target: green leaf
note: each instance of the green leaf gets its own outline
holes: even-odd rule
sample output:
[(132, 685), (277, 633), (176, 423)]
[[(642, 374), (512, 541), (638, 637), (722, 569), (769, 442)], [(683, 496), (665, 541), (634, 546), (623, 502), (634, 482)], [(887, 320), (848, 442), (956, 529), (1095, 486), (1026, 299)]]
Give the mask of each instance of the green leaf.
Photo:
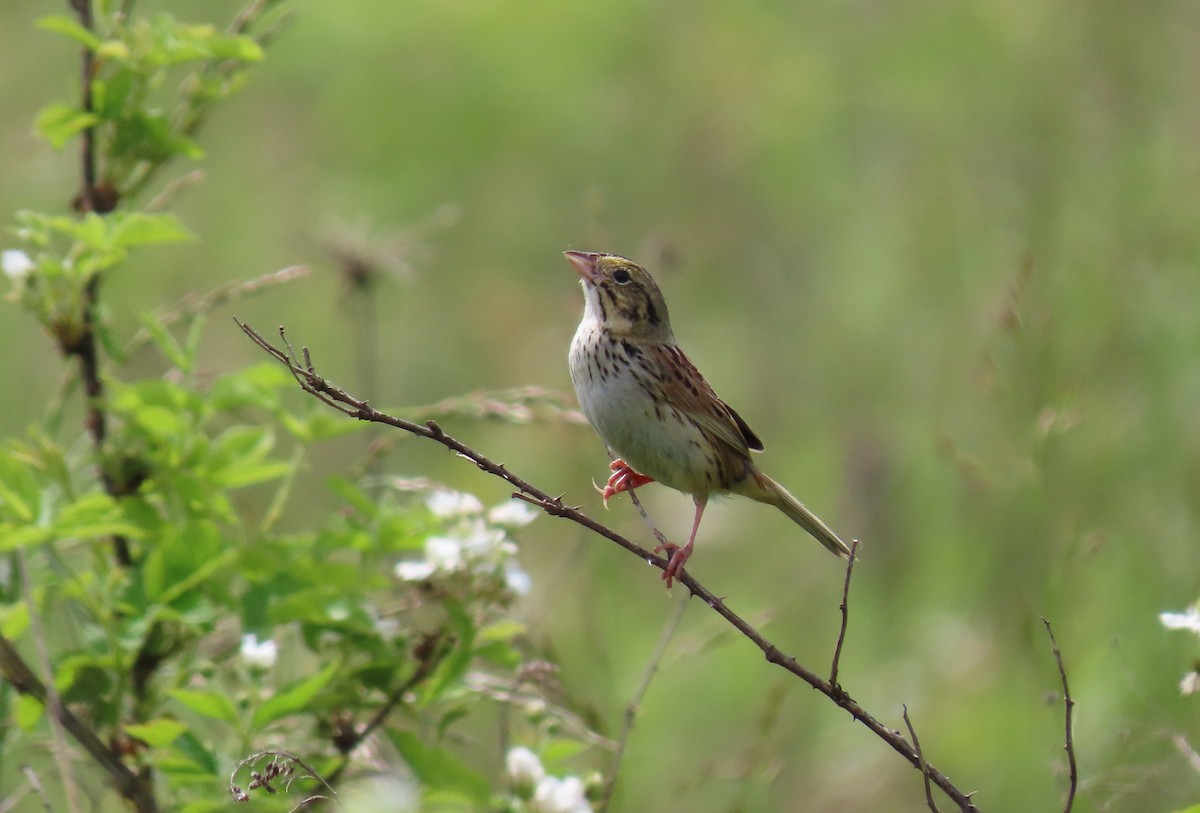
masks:
[(439, 698), (446, 691), (457, 686), (470, 667), (474, 657), (473, 651), (467, 647), (461, 647), (456, 649), (447, 657), (439, 663), (430, 679), (426, 683), (421, 693), (423, 703), (428, 704)]
[(319, 672), (302, 680), (265, 701), (254, 713), (252, 719), (252, 727), (258, 729), (280, 718), (305, 710), (309, 704), (329, 682), (341, 665), (336, 661), (331, 663)]
[(208, 521), (194, 520), (166, 531), (148, 555), (143, 568), (144, 587), (147, 597), (160, 604), (169, 604), (188, 592), (201, 586), (216, 574), (236, 560), (239, 554), (237, 548), (229, 546), (214, 523)]
[(130, 59), (131, 52), (128, 46), (123, 42), (119, 40), (105, 40), (95, 51), (98, 57), (124, 62)]
[(157, 601), (164, 603), (171, 603), (184, 594), (208, 581), (212, 576), (237, 560), (239, 554), (237, 550), (229, 549), (215, 556), (208, 558), (185, 577), (175, 582), (156, 596)]
[(7, 454), (0, 456), (0, 515), (21, 522), (32, 522), (36, 516), (34, 506), (38, 502), (41, 486), (28, 468)]
[(96, 492), (82, 497), (71, 503), (65, 505), (53, 522), (53, 531), (57, 536), (86, 539), (109, 535), (119, 535), (137, 537), (142, 535), (141, 529), (125, 520), (124, 514), (116, 500), (107, 494)]
[(269, 410), (277, 408), (279, 404), (279, 391), (292, 380), (289, 375), (278, 364), (263, 362), (223, 376), (213, 383), (210, 395), (210, 404), (213, 409), (220, 411), (226, 411), (246, 406), (253, 406)]
[(263, 60), (265, 56), (263, 49), (253, 38), (243, 35), (227, 35), (219, 33), (211, 38), (210, 45), (212, 56), (218, 59), (232, 59), (244, 62), (257, 62)]
[(99, 47), (102, 42), (101, 38), (74, 19), (65, 15), (53, 15), (39, 18), (34, 24), (39, 28), (61, 34), (93, 50)]
[(165, 325), (156, 317), (151, 314), (143, 313), (139, 320), (151, 339), (171, 364), (180, 370), (186, 373), (191, 371), (193, 367), (193, 359), (188, 356)]
[(263, 460), (274, 446), (274, 435), (270, 428), (255, 426), (237, 426), (226, 431), (215, 440), (212, 446), (211, 479), (217, 485), (224, 488), (238, 488), (282, 477), (289, 473), (293, 465), (283, 461)]
[(335, 494), (340, 497), (365, 517), (373, 519), (378, 516), (379, 510), (377, 503), (366, 495), (358, 485), (342, 475), (332, 475), (327, 482), (328, 488)]
[(216, 777), (219, 768), (216, 756), (190, 731), (185, 731), (172, 745), (172, 751), (179, 757), (166, 765), (161, 760), (158, 764), (161, 769), (177, 776), (204, 777)]
[(61, 103), (54, 103), (43, 108), (38, 114), (35, 120), (35, 129), (56, 149), (60, 149), (81, 132), (101, 122), (100, 117), (93, 113), (86, 112), (79, 108)]
[(0, 635), (12, 640), (19, 639), (25, 632), (29, 625), (30, 617), (28, 605), (25, 601), (19, 601), (12, 604), (8, 604), (0, 607)]
[(147, 431), (152, 437), (162, 440), (184, 437), (188, 429), (188, 425), (175, 410), (155, 405), (143, 405), (138, 408), (133, 416), (138, 426)]
[(18, 549), (24, 547), (39, 545), (49, 540), (53, 536), (49, 528), (30, 525), (16, 525), (5, 523), (0, 525), (0, 552)]
[(447, 751), (424, 745), (413, 732), (388, 730), (387, 734), (408, 765), (420, 781), (432, 790), (454, 792), (466, 797), (479, 805), (484, 805), (490, 799), (491, 789), (487, 781)]
[(16, 700), (14, 714), (17, 725), (22, 731), (30, 731), (37, 725), (41, 718), (44, 710), (43, 704), (30, 695), (22, 694)]
[(112, 245), (123, 247), (160, 243), (194, 240), (195, 236), (185, 228), (179, 219), (170, 214), (151, 214), (135, 212), (131, 213), (118, 213), (118, 216), (109, 216), (112, 226)]
[(239, 716), (237, 708), (225, 693), (184, 689), (177, 689), (169, 692), (170, 696), (191, 711), (205, 717), (232, 723), (237, 722)]
[(179, 721), (166, 718), (157, 718), (144, 723), (134, 724), (128, 724), (124, 726), (126, 733), (135, 738), (143, 741), (154, 748), (169, 745), (188, 729), (187, 725)]
[(544, 765), (551, 766), (559, 766), (575, 756), (588, 750), (590, 746), (585, 742), (573, 739), (555, 739), (547, 744), (541, 751), (540, 756)]
[(477, 639), (480, 644), (498, 641), (506, 642), (526, 632), (527, 628), (525, 624), (512, 619), (504, 619), (483, 627), (479, 630)]
[(133, 72), (128, 68), (120, 70), (104, 79), (96, 79), (93, 83), (93, 111), (102, 118), (110, 120), (116, 119), (125, 108), (131, 96), (134, 87), (135, 79)]

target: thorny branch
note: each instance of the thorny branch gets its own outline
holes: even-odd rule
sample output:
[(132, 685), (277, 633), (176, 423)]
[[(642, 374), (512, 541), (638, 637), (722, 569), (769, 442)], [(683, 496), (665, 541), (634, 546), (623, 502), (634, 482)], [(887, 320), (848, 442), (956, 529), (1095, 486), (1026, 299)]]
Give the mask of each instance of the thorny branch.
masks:
[[(434, 441), (452, 450), (485, 472), (502, 479), (514, 487), (513, 497), (535, 505), (548, 515), (567, 519), (608, 539), (654, 566), (665, 570), (668, 562), (562, 501), (561, 496), (552, 496), (443, 431), (434, 420), (419, 424), (382, 413), (329, 382), (315, 371), (308, 349), (302, 346), (299, 359), (288, 341), (283, 328), (278, 328), (285, 349), (277, 348), (251, 327), (235, 319), (242, 331), (262, 349), (288, 368), (302, 389), (329, 406), (355, 419), (388, 425)], [(955, 803), (963, 813), (980, 813), (972, 799), (918, 753), (915, 747), (897, 730), (889, 728), (860, 706), (847, 692), (823, 679), (780, 650), (714, 594), (684, 571), (677, 577), (679, 581), (761, 650), (767, 661), (793, 674), (840, 706), (915, 767), (919, 769)]]
[(1075, 703), (1071, 697), (1066, 673), (1061, 652), (1053, 632), (1050, 621), (1043, 617), (1042, 621), (1045, 627), (1051, 643), (1063, 690), (1063, 699), (1065, 710), (1065, 740), (1064, 749), (1067, 753), (1069, 773), (1069, 784), (1067, 797), (1064, 807), (1064, 813), (1071, 813), (1077, 788), (1078, 774), (1076, 757), (1073, 740), (1073, 710)]

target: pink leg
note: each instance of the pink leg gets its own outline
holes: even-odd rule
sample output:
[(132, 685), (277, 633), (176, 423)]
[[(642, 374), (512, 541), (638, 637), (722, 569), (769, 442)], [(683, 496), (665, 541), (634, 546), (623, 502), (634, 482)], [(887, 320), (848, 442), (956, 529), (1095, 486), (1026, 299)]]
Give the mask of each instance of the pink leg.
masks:
[(668, 566), (664, 571), (661, 578), (667, 582), (667, 589), (671, 588), (673, 580), (683, 568), (684, 563), (688, 560), (692, 553), (695, 538), (707, 501), (707, 497), (695, 497), (696, 510), (692, 529), (687, 544), (682, 548), (670, 543), (656, 547), (655, 552), (666, 550), (669, 558)]
[(633, 489), (654, 481), (653, 478), (638, 473), (622, 460), (618, 458), (610, 464), (610, 469), (613, 473), (610, 477), (606, 485), (601, 491), (604, 504), (607, 509), (608, 499), (619, 493)]

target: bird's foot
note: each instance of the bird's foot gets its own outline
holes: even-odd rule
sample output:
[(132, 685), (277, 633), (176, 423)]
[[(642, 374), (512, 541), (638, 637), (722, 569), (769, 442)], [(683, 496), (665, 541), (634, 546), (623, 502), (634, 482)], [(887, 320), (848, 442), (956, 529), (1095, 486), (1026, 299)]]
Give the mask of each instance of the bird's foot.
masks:
[(653, 478), (638, 473), (622, 460), (618, 458), (610, 464), (610, 470), (613, 472), (601, 492), (603, 501), (606, 508), (608, 500), (616, 494), (639, 487), (648, 483), (653, 482)]
[(673, 580), (683, 571), (683, 565), (692, 554), (692, 543), (690, 542), (686, 545), (681, 547), (672, 543), (661, 544), (654, 549), (655, 554), (664, 550), (668, 559), (668, 566), (663, 572), (661, 578), (666, 581), (666, 586), (668, 590), (672, 587)]

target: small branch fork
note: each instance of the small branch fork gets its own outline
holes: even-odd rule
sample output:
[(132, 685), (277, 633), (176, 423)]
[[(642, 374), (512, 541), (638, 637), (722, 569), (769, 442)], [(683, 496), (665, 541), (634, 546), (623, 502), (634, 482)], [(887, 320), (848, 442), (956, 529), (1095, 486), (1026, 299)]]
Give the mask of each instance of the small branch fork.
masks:
[[(385, 424), (434, 441), (452, 450), (484, 472), (503, 479), (515, 489), (512, 496), (534, 505), (550, 516), (567, 519), (608, 539), (659, 569), (665, 570), (669, 560), (656, 555), (564, 502), (561, 496), (552, 496), (444, 432), (436, 422), (415, 423), (380, 412), (316, 374), (307, 348), (302, 346), (299, 358), (280, 326), (279, 333), (285, 349), (274, 346), (253, 328), (235, 319), (242, 331), (263, 350), (288, 368), (302, 389), (330, 407), (358, 420)], [(886, 726), (863, 708), (839, 686), (822, 678), (782, 652), (720, 599), (684, 570), (676, 576), (687, 588), (761, 650), (767, 661), (791, 673), (833, 701), (919, 770), (965, 813), (981, 813), (969, 794), (962, 791), (923, 757), (899, 731)]]

